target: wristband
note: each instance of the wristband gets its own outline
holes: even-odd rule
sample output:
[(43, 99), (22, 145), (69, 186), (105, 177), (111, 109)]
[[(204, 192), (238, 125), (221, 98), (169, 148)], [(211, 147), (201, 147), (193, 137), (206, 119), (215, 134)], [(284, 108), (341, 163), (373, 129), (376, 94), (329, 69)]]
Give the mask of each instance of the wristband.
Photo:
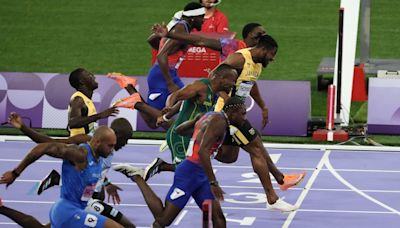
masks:
[(218, 181), (210, 181), (209, 183), (212, 187), (212, 185), (217, 186), (218, 186)]
[(167, 118), (165, 113), (162, 117), (164, 121), (168, 122), (169, 121), (171, 120)]
[(21, 175), (17, 173), (15, 169), (11, 171), (13, 172), (12, 173), (16, 178), (20, 176)]

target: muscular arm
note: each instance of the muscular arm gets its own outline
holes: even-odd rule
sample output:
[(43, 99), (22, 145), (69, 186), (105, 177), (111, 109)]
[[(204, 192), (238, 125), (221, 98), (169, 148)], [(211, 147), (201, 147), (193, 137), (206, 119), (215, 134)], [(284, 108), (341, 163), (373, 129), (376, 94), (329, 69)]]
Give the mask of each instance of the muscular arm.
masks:
[(175, 105), (178, 101), (182, 101), (184, 100), (196, 98), (200, 93), (208, 91), (207, 90), (207, 86), (203, 83), (199, 81), (196, 81), (191, 84), (190, 84), (179, 90), (173, 93), (169, 99), (169, 103), (171, 106)]
[(114, 116), (118, 113), (118, 109), (116, 107), (112, 107), (107, 109), (102, 112), (89, 116), (83, 116), (82, 114), (82, 110), (83, 108), (87, 108), (82, 98), (78, 96), (77, 95), (70, 103), (70, 107), (71, 107), (69, 115), (68, 124), (69, 128), (79, 128), (83, 127), (88, 124), (95, 122), (100, 119), (105, 118), (110, 116)]
[[(168, 56), (179, 50), (179, 49), (182, 44), (180, 41), (172, 39), (168, 39), (157, 55), (157, 60), (159, 64), (160, 69), (167, 84), (169, 90), (172, 92), (176, 91), (178, 88), (173, 81), (171, 76), (169, 70)], [(171, 32), (176, 33), (186, 33), (186, 32), (183, 25), (177, 24), (171, 31)]]
[(84, 143), (90, 140), (92, 138), (89, 136), (84, 134), (80, 134), (75, 136), (64, 139), (55, 139), (34, 130), (35, 129), (30, 128), (25, 125), (22, 125), (20, 129), (23, 133), (35, 142), (38, 143), (52, 142), (56, 142), (70, 144), (77, 144)]
[[(177, 112), (178, 114), (181, 105), (180, 102), (184, 101), (182, 100), (192, 99), (196, 98), (201, 93), (207, 90), (207, 86), (203, 83), (199, 81), (196, 81), (191, 84), (190, 84), (179, 90), (171, 94), (171, 95), (167, 103), (168, 103), (168, 107), (172, 107), (169, 111), (164, 114), (164, 116), (168, 119), (172, 118)], [(159, 117), (157, 122), (159, 123), (163, 122), (162, 117)]]
[(169, 38), (175, 39), (186, 42), (187, 43), (196, 46), (204, 46), (210, 48), (214, 50), (221, 51), (222, 49), (220, 41), (217, 39), (212, 39), (197, 35), (186, 33), (168, 33), (167, 36)]
[(15, 169), (17, 173), (21, 173), (25, 168), (37, 160), (44, 155), (47, 155), (56, 158), (65, 159), (70, 161), (74, 163), (80, 163), (85, 162), (86, 156), (77, 145), (72, 144), (56, 143), (43, 143), (39, 144), (33, 148), (19, 164), (16, 169)]
[(263, 99), (262, 98), (256, 82), (254, 82), (254, 84), (250, 92), (251, 97), (254, 99), (258, 106), (262, 109), (266, 108), (266, 106)]
[(152, 48), (157, 50), (159, 49), (160, 37), (159, 37), (153, 33), (153, 34), (150, 35), (147, 39), (147, 41)]
[(254, 82), (254, 84), (250, 92), (251, 97), (253, 98), (262, 111), (262, 127), (264, 128), (266, 125), (268, 121), (268, 109), (266, 105), (265, 104), (264, 100), (263, 100), (259, 90), (256, 82)]
[(70, 112), (68, 122), (68, 126), (71, 128), (78, 128), (83, 127), (89, 123), (97, 121), (98, 118), (94, 115), (86, 117), (82, 115), (82, 110), (83, 108), (87, 108), (82, 98), (77, 96), (70, 103)]
[(204, 114), (205, 113), (199, 113), (194, 119), (190, 120), (188, 120), (182, 123), (175, 128), (176, 133), (183, 136), (188, 136), (189, 138), (192, 134), (193, 136), (194, 128), (194, 127), (196, 123)]
[(171, 118), (176, 114), (179, 113), (180, 107), (182, 103), (182, 101), (180, 101), (176, 102), (166, 113), (165, 112), (166, 118), (170, 119)]
[(213, 171), (210, 158), (210, 152), (209, 152), (214, 143), (224, 135), (226, 128), (226, 123), (223, 118), (222, 118), (218, 116), (214, 116), (209, 123), (205, 123), (206, 126), (202, 126), (207, 128), (204, 131), (200, 146), (199, 153), (200, 160), (202, 164), (204, 170), (210, 182), (214, 181), (215, 183), (216, 179), (216, 178)]
[(86, 162), (86, 154), (78, 146), (73, 144), (55, 143), (43, 143), (39, 144), (32, 149), (18, 165), (13, 171), (8, 171), (2, 175), (0, 180), (0, 184), (7, 184), (7, 186), (13, 182), (29, 165), (36, 161), (41, 157), (46, 154), (52, 157), (64, 159), (68, 160), (75, 164), (80, 164)]
[(11, 112), (9, 116), (8, 121), (12, 126), (19, 129), (27, 136), (32, 140), (37, 143), (52, 142), (58, 142), (72, 144), (78, 144), (83, 143), (88, 141), (92, 138), (86, 135), (78, 135), (65, 139), (56, 139), (52, 138), (33, 129), (25, 125), (22, 120), (18, 113), (14, 112)]

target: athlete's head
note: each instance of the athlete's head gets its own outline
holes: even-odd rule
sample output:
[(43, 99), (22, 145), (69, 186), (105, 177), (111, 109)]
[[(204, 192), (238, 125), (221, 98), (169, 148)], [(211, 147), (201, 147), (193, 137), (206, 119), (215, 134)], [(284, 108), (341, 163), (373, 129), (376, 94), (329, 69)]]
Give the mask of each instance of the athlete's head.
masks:
[(186, 20), (190, 25), (193, 28), (199, 31), (200, 31), (204, 20), (205, 10), (203, 6), (199, 3), (195, 2), (191, 2), (186, 5), (182, 13), (184, 15), (181, 17), (186, 18)]
[(86, 70), (82, 68), (78, 68), (70, 73), (69, 80), (71, 86), (77, 90), (78, 90), (83, 87), (85, 87), (89, 89), (90, 90), (94, 90), (98, 88), (98, 84), (95, 79), (95, 77), (93, 74)]
[(243, 123), (246, 119), (246, 108), (243, 100), (238, 97), (234, 96), (230, 98), (229, 98), (225, 103), (223, 110), (227, 115), (230, 122), (232, 124), (237, 126), (243, 124)]
[(221, 3), (222, 0), (199, 0), (200, 4), (202, 4), (206, 9), (210, 9)]
[(120, 149), (127, 144), (128, 139), (132, 136), (133, 130), (131, 125), (127, 119), (123, 118), (118, 118), (114, 120), (113, 120), (110, 127), (113, 129), (117, 138), (117, 141), (115, 146), (114, 147), (115, 151), (119, 150)]
[(248, 47), (252, 47), (256, 45), (258, 43), (259, 39), (262, 35), (266, 34), (266, 32), (262, 25), (258, 23), (247, 23), (243, 28), (242, 32), (242, 36), (244, 41)]
[(274, 38), (266, 34), (260, 37), (258, 43), (255, 47), (257, 50), (257, 54), (256, 58), (258, 63), (261, 63), (265, 68), (269, 63), (269, 62), (273, 61), (278, 50), (278, 45)]
[(238, 75), (237, 71), (231, 66), (227, 64), (220, 64), (212, 71), (211, 72), (209, 78), (210, 76), (211, 85), (214, 89), (213, 88), (214, 92), (224, 91), (228, 94), (234, 86), (237, 79)]
[(91, 140), (90, 139), (90, 144), (97, 155), (105, 158), (109, 156), (113, 151), (116, 144), (116, 136), (113, 130), (113, 129), (110, 128), (106, 126), (99, 126), (95, 131)]

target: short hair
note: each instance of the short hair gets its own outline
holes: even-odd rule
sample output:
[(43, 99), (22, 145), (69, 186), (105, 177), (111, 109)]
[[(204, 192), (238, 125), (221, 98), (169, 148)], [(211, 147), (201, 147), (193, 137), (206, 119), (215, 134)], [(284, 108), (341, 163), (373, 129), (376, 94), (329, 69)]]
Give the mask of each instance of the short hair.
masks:
[(236, 96), (234, 96), (230, 98), (225, 102), (223, 109), (224, 112), (228, 111), (230, 109), (238, 109), (240, 107), (244, 106), (244, 100)]
[[(221, 0), (216, 0), (214, 4), (218, 4), (220, 1)], [(202, 4), (202, 0), (199, 0), (199, 3)]]
[(69, 80), (70, 85), (77, 90), (79, 89), (80, 83), (80, 79), (82, 75), (86, 70), (82, 68), (77, 68), (79, 69), (76, 69), (70, 73)]
[(221, 76), (225, 75), (223, 73), (227, 71), (236, 70), (235, 68), (234, 68), (230, 65), (224, 63), (219, 65), (212, 71), (213, 76), (214, 75)]
[(116, 133), (120, 134), (127, 135), (131, 136), (133, 132), (133, 129), (131, 125), (127, 119), (123, 118), (117, 118), (112, 121), (110, 128), (112, 128)]
[(266, 34), (261, 36), (260, 37), (258, 44), (255, 46), (258, 48), (267, 48), (265, 49), (270, 50), (274, 48), (278, 49), (278, 45), (274, 38), (271, 36)]
[(262, 26), (261, 24), (257, 23), (249, 23), (247, 24), (243, 27), (242, 34), (243, 39), (246, 39), (250, 32), (251, 32), (257, 27)]
[(184, 11), (194, 10), (196, 9), (203, 8), (203, 6), (199, 3), (195, 2), (191, 2), (189, 3), (184, 7)]

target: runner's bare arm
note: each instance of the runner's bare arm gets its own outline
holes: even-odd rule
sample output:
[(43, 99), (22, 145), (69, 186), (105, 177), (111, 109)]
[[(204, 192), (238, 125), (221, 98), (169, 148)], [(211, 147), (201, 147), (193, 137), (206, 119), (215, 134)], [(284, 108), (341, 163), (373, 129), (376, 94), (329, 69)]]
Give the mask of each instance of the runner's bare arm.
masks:
[[(169, 71), (169, 67), (168, 56), (179, 50), (179, 49), (182, 45), (182, 42), (177, 40), (171, 39), (167, 39), (163, 46), (159, 51), (158, 55), (157, 56), (157, 60), (161, 71), (168, 87), (168, 89), (171, 93), (179, 89), (179, 87), (175, 84)], [(184, 26), (178, 24), (171, 30), (172, 32), (181, 33), (186, 33)]]
[(155, 24), (152, 29), (153, 33), (157, 36), (161, 37), (165, 37), (182, 41), (195, 46), (203, 46), (219, 51), (221, 51), (222, 48), (219, 39), (214, 39), (208, 38), (201, 36), (188, 33), (175, 33), (169, 32), (165, 24)]
[(5, 172), (2, 176), (0, 180), (0, 184), (6, 184), (7, 186), (13, 183), (16, 178), (31, 164), (38, 160), (45, 154), (55, 158), (59, 158), (68, 160), (75, 164), (81, 164), (86, 162), (86, 153), (80, 148), (76, 145), (72, 144), (56, 143), (41, 143), (34, 147), (25, 157), (18, 165), (15, 169)]

